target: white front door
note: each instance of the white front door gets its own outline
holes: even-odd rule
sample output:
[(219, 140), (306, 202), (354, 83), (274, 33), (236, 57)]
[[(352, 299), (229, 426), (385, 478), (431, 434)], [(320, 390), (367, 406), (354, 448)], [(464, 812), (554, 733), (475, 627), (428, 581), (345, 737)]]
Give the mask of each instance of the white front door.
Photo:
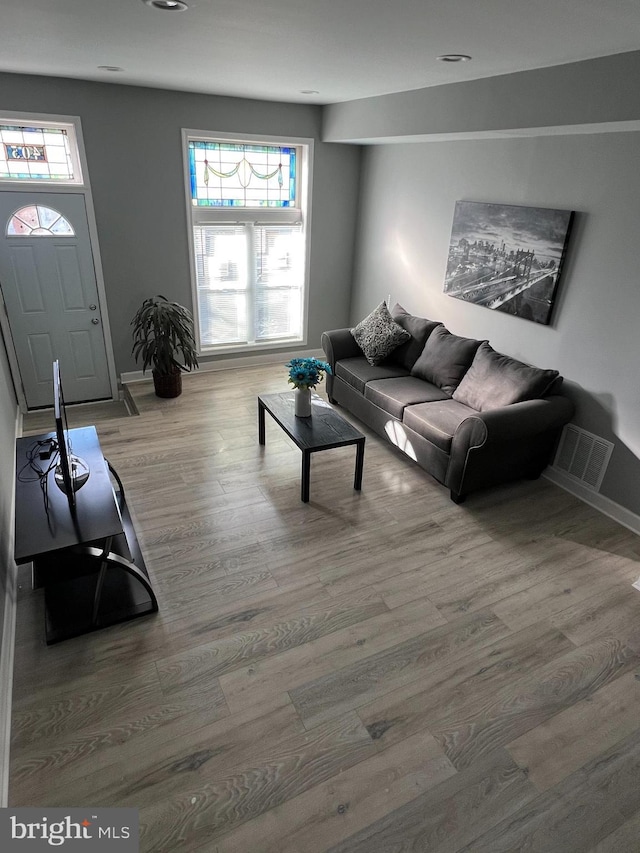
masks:
[(66, 402), (77, 402), (112, 398), (106, 350), (84, 195), (79, 193), (30, 193), (0, 191), (0, 284), (28, 409), (52, 405), (52, 361), (59, 359)]

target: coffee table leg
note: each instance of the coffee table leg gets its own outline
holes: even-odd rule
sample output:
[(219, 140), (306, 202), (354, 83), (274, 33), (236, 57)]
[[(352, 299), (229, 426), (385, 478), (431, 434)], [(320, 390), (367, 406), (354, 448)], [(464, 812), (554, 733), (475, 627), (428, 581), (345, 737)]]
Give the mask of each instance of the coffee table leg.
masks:
[(364, 437), (356, 443), (356, 458), (354, 482), (354, 490), (361, 490), (363, 473), (365, 439)]
[(265, 444), (265, 409), (264, 405), (261, 400), (258, 400), (258, 438), (260, 446)]
[(301, 495), (302, 502), (309, 502), (310, 472), (311, 452), (303, 449), (302, 454), (302, 472)]

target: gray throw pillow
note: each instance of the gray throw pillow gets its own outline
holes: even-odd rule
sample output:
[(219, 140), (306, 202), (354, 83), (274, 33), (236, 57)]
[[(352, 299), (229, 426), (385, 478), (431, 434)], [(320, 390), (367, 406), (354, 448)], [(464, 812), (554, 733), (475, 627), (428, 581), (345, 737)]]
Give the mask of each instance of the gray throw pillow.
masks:
[(527, 400), (543, 397), (555, 385), (560, 373), (556, 370), (536, 368), (495, 351), (487, 342), (483, 342), (478, 349), (472, 364), (453, 395), (454, 399), (479, 411), (484, 411)]
[(474, 339), (469, 339), (451, 334), (441, 323), (429, 335), (422, 353), (411, 370), (411, 374), (432, 383), (451, 396), (470, 366), (481, 342)]
[(411, 335), (391, 317), (385, 302), (381, 302), (376, 309), (350, 331), (370, 364), (377, 365), (386, 359), (396, 347), (410, 339)]
[(401, 326), (410, 333), (411, 337), (406, 343), (402, 344), (392, 352), (390, 360), (410, 371), (423, 350), (426, 342), (431, 332), (439, 325), (439, 321), (433, 321), (409, 314), (403, 307), (396, 303), (390, 312), (393, 319)]

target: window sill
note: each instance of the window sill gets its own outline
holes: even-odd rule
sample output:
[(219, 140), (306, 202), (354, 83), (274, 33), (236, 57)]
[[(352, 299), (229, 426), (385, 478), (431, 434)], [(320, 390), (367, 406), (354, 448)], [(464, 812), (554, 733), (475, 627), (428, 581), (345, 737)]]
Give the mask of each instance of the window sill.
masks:
[(280, 339), (277, 341), (210, 346), (203, 346), (199, 353), (200, 356), (215, 356), (238, 353), (245, 354), (250, 354), (260, 352), (287, 350), (294, 346), (306, 346), (306, 338), (300, 337), (301, 338)]

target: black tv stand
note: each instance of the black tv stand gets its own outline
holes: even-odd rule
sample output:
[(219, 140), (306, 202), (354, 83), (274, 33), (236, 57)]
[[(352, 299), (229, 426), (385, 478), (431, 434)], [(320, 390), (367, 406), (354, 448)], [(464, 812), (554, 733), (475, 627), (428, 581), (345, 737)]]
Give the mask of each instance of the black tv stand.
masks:
[[(121, 482), (116, 472), (103, 457), (95, 427), (68, 430), (74, 451), (86, 461), (90, 470), (90, 477), (76, 493), (76, 506), (70, 509), (67, 497), (55, 484), (53, 470), (48, 473), (47, 507), (39, 481), (25, 469), (27, 454), (36, 442), (51, 438), (52, 434), (21, 438), (17, 443), (16, 520), (15, 563), (33, 563), (33, 588), (44, 588), (46, 643), (51, 644), (157, 611), (158, 605), (139, 546)], [(41, 467), (46, 468), (48, 463), (40, 461)]]

